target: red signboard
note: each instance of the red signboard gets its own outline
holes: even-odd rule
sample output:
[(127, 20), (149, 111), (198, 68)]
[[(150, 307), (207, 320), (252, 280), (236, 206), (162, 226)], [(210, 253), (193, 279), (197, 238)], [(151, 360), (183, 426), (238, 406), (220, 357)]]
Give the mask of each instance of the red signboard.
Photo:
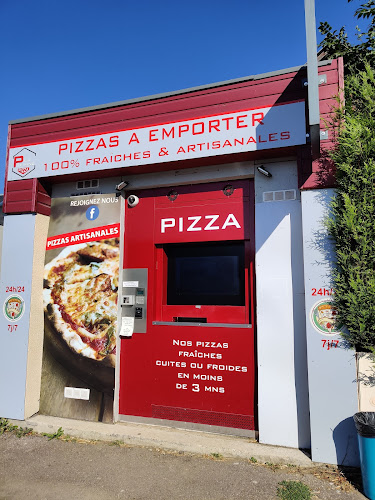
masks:
[(157, 243), (211, 241), (224, 240), (241, 240), (247, 238), (249, 226), (244, 223), (245, 219), (244, 208), (248, 210), (248, 204), (244, 207), (242, 199), (221, 204), (195, 205), (190, 205), (179, 207), (172, 206), (163, 208), (156, 208), (155, 213), (154, 240)]

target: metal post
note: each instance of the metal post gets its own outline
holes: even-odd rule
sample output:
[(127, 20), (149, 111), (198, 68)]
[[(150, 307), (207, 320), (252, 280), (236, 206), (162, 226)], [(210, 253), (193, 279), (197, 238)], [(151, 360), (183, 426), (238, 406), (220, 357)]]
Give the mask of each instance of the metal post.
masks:
[(319, 101), (318, 67), (317, 56), (316, 26), (315, 15), (315, 0), (304, 0), (305, 6), (306, 46), (307, 44), (307, 69), (308, 91), (309, 120), (312, 154), (313, 158), (319, 157), (320, 153), (320, 124)]

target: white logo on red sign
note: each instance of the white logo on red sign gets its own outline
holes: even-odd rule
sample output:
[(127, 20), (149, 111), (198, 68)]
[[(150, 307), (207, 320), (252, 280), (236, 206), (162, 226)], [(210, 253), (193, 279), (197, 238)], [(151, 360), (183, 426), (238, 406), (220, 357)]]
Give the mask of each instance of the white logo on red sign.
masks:
[(26, 176), (35, 169), (35, 163), (36, 153), (27, 148), (23, 148), (13, 156), (13, 162), (12, 171), (21, 177), (25, 177)]

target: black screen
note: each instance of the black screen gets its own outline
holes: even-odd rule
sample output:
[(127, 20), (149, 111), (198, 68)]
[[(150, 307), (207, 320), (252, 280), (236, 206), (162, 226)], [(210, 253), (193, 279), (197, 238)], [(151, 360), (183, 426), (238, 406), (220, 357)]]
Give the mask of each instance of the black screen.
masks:
[(244, 288), (244, 242), (218, 242), (216, 243), (179, 244), (165, 246), (168, 262), (167, 304), (174, 305), (224, 305), (241, 306), (245, 305)]

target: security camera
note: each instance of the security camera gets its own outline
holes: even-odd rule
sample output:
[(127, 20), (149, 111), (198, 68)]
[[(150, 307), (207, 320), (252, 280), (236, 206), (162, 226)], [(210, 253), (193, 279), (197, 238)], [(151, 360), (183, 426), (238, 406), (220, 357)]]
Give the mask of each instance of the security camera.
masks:
[(127, 198), (128, 206), (131, 207), (135, 207), (139, 202), (139, 198), (135, 195), (131, 195)]

